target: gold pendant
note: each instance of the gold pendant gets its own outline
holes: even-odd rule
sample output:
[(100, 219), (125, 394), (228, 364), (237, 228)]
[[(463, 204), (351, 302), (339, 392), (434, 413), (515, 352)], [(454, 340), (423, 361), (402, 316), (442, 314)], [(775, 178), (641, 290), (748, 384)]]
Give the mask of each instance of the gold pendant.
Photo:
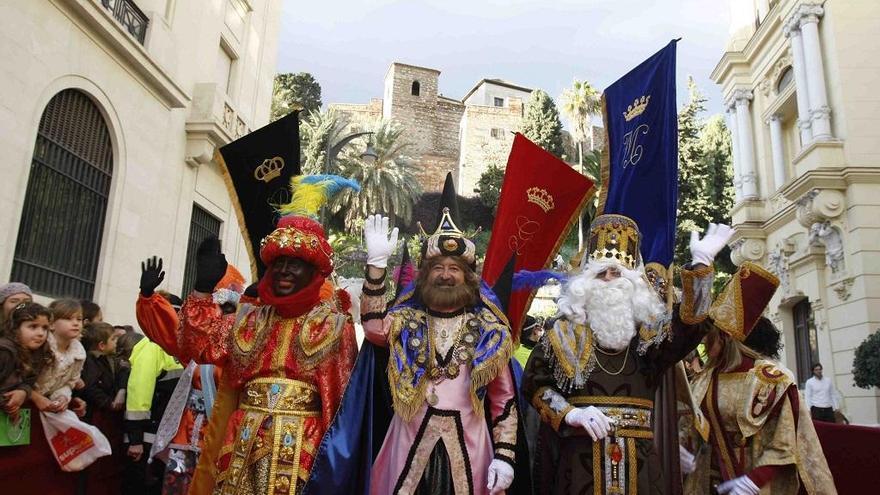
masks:
[(432, 407), (437, 405), (439, 401), (438, 397), (434, 391), (432, 391), (426, 396), (426, 400), (431, 407), (432, 405)]

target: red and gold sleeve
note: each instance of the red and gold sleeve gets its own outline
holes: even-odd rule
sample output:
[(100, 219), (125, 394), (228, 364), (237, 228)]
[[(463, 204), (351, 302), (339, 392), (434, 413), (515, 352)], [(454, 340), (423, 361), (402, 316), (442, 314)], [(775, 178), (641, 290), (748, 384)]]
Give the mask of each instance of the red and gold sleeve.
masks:
[(168, 354), (175, 357), (182, 363), (186, 363), (190, 360), (181, 354), (177, 340), (177, 330), (179, 326), (179, 321), (177, 313), (168, 301), (157, 292), (148, 297), (139, 294), (136, 304), (136, 317), (140, 327), (148, 338), (159, 346)]
[(490, 412), (492, 420), (492, 432), (494, 452), (494, 458), (504, 461), (514, 467), (515, 461), (515, 448), (517, 436), (518, 413), (515, 391), (515, 383), (509, 366), (505, 366), (497, 376), (488, 385), (487, 393), (490, 404)]
[(680, 320), (687, 325), (695, 325), (704, 321), (708, 315), (708, 311), (712, 303), (711, 291), (714, 280), (714, 268), (710, 266), (701, 265), (693, 270), (683, 267), (681, 271), (682, 297), (680, 308)]
[(191, 294), (186, 300), (180, 312), (180, 323), (178, 331), (178, 346), (181, 353), (201, 364), (212, 364), (223, 366), (228, 356), (229, 335), (234, 325), (236, 315), (224, 315), (218, 305), (209, 297), (197, 297)]
[[(325, 431), (330, 425), (337, 411), (354, 366), (358, 351), (353, 323), (350, 318), (345, 318), (339, 338), (338, 346), (334, 352), (329, 352), (318, 366), (315, 375), (321, 401), (322, 424)], [(327, 319), (326, 324), (336, 324), (333, 317)]]

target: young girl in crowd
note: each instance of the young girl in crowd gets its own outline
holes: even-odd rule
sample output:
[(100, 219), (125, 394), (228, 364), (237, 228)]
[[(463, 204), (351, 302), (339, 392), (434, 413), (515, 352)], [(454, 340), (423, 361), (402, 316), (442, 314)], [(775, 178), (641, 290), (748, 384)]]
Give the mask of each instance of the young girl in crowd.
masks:
[(37, 303), (21, 303), (10, 312), (10, 327), (7, 335), (0, 338), (0, 404), (3, 410), (12, 417), (17, 417), (20, 410), (32, 390), (37, 377), (42, 370), (50, 368), (54, 362), (54, 356), (47, 343), (51, 314), (49, 310)]
[(53, 318), (49, 340), (50, 347), (55, 355), (55, 365), (44, 371), (38, 378), (35, 389), (31, 394), (31, 400), (40, 411), (51, 412), (63, 412), (71, 402), (73, 390), (80, 378), (86, 356), (85, 350), (79, 340), (82, 332), (82, 308), (78, 301), (70, 299), (59, 299), (49, 305)]
[[(17, 403), (21, 398), (20, 390), (30, 391), (39, 377), (53, 372), (57, 364), (49, 340), (52, 312), (37, 303), (24, 303), (16, 307), (10, 314), (7, 329), (7, 340), (0, 339), (6, 352), (0, 350), (0, 367), (7, 376), (3, 383), (15, 381), (19, 383), (8, 397)], [(10, 493), (31, 493), (43, 495), (66, 495), (75, 493), (77, 473), (66, 473), (59, 468), (45, 435), (38, 409), (32, 401), (25, 401), (16, 409), (19, 413), (28, 409), (30, 416), (30, 432), (29, 445), (0, 447), (0, 486)], [(43, 406), (59, 408), (61, 403), (54, 404), (46, 397)], [(14, 357), (10, 354), (9, 349), (14, 349)], [(9, 399), (5, 407), (10, 408)], [(35, 392), (30, 392), (32, 398)]]

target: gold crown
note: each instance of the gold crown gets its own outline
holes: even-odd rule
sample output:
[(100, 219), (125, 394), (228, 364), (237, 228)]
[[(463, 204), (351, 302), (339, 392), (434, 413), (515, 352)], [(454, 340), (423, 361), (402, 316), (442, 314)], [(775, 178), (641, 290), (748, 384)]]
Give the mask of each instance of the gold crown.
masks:
[(527, 196), (527, 201), (537, 205), (546, 213), (555, 208), (555, 204), (553, 196), (544, 189), (536, 187), (532, 187), (526, 190)]
[(254, 178), (257, 180), (263, 181), (267, 183), (280, 176), (281, 172), (285, 165), (283, 158), (277, 156), (272, 158), (264, 160), (261, 165), (256, 168), (254, 172)]
[(640, 98), (636, 98), (632, 104), (628, 106), (627, 110), (624, 114), (625, 120), (629, 121), (638, 116), (642, 114), (645, 110), (652, 96), (648, 95)]
[(590, 261), (615, 260), (627, 268), (633, 270), (639, 265), (640, 257), (639, 249), (640, 239), (640, 233), (636, 224), (633, 220), (622, 215), (612, 214), (605, 214), (596, 218), (590, 228), (590, 237), (588, 247)]

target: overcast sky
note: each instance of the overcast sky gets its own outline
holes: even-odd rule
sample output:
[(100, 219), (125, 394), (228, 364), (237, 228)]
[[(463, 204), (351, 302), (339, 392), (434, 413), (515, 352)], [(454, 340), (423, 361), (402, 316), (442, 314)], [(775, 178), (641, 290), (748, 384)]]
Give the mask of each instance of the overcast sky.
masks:
[(311, 72), (321, 85), (323, 103), (367, 103), (371, 97), (382, 97), (384, 73), (393, 61), (440, 69), (439, 89), (443, 95), (460, 100), (481, 78), (500, 78), (528, 87), (545, 89), (556, 101), (573, 78), (586, 79), (601, 90), (676, 37), (680, 37), (677, 72), (679, 104), (686, 96), (685, 78), (692, 74), (708, 99), (709, 113), (721, 112), (719, 88), (707, 77), (723, 53), (729, 26), (728, 0), (360, 0), (285, 0), (278, 53), (278, 72)]

